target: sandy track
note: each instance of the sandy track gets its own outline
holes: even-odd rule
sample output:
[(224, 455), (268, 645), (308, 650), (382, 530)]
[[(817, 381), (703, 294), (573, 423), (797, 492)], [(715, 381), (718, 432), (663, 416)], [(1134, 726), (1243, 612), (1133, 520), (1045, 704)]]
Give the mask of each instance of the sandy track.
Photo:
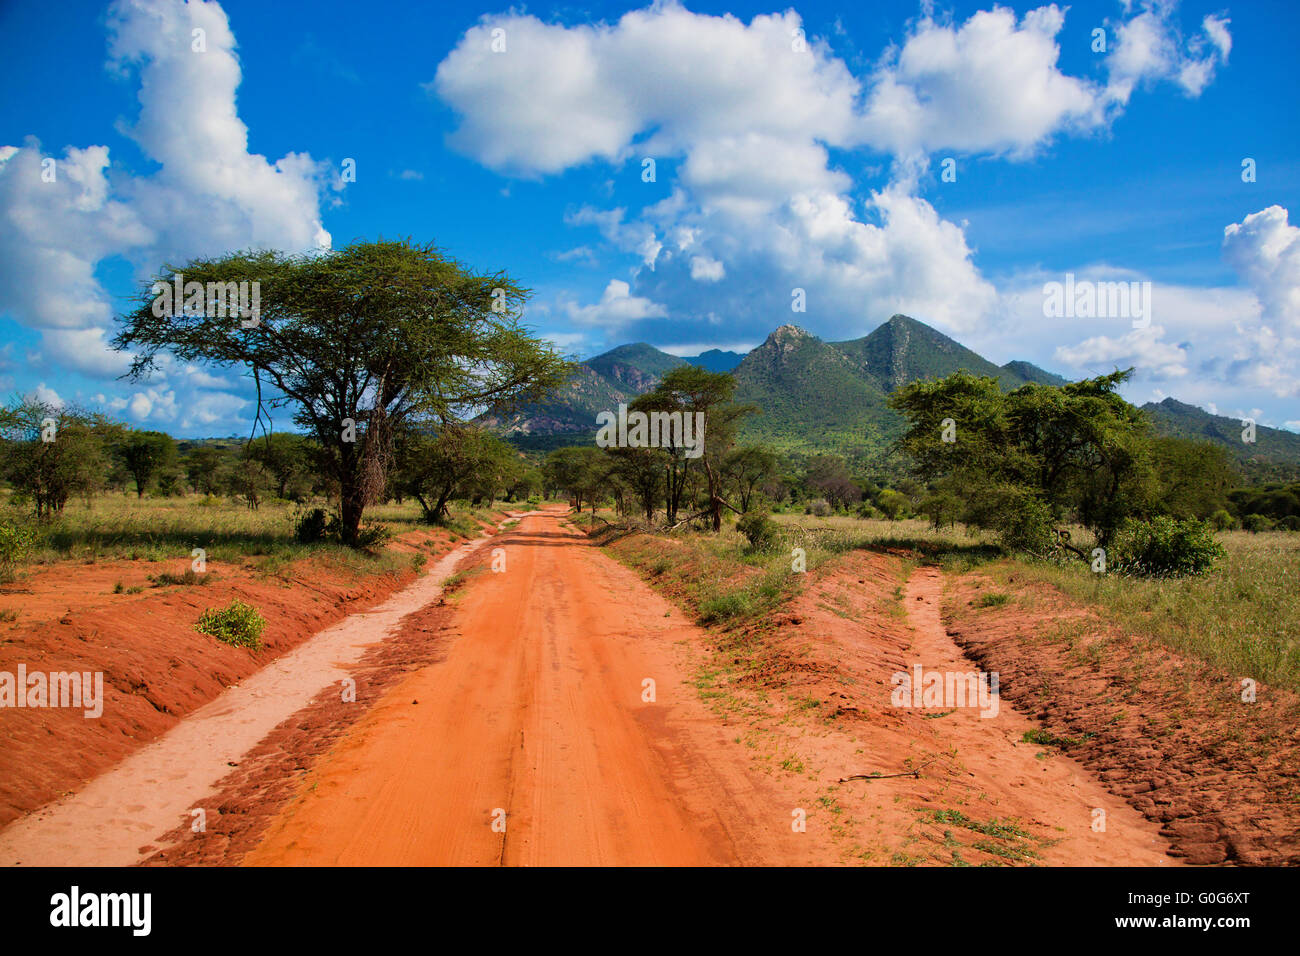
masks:
[[(554, 515), (526, 517), (515, 530), (494, 540), (507, 559), (505, 573), (486, 572), (467, 589), (457, 618), (461, 634), (442, 661), (416, 673), (392, 690), (304, 781), (302, 790), (244, 862), (248, 864), (676, 865), (834, 862), (836, 854), (825, 833), (791, 831), (792, 799), (781, 783), (758, 772), (684, 679), (679, 643), (694, 629), (628, 570), (606, 557)], [(644, 679), (655, 680), (656, 701), (642, 701)], [(492, 825), (504, 810), (504, 832)]]
[[(784, 773), (756, 758), (752, 719), (708, 707), (687, 676), (719, 638), (689, 623), (631, 570), (614, 561), (554, 513), (525, 515), (518, 527), (449, 555), (425, 578), (372, 613), (354, 615), (225, 695), (83, 790), (0, 833), (0, 862), (97, 864), (134, 862), (193, 806), (238, 806), (216, 795), (216, 779), (272, 725), (294, 726), (313, 691), (334, 681), (371, 640), (418, 632), (420, 614), (438, 602), (441, 581), (466, 554), (481, 547), (458, 603), (435, 610), (450, 626), (434, 643), (440, 658), (401, 679), (322, 753), (281, 809), (278, 798), (262, 812), (271, 824), (242, 862), (253, 865), (803, 865), (847, 862), (850, 850), (873, 862), (916, 855), (916, 822), (930, 811), (966, 807), (979, 821), (993, 814), (1021, 821), (1047, 837), (1041, 859), (1047, 864), (1168, 864), (1157, 828), (1062, 755), (1046, 761), (1020, 739), (1035, 723), (1008, 707), (992, 720), (966, 712), (922, 716), (887, 706), (888, 674), (903, 667), (964, 671), (971, 667), (940, 621), (941, 574), (918, 568), (902, 592), (907, 625), (880, 607), (893, 576), (871, 571), (884, 557), (852, 556), (840, 573), (822, 578), (777, 621), (774, 635), (804, 632), (797, 642), (829, 655), (824, 664), (790, 671), (817, 682), (816, 697), (841, 703), (847, 724), (788, 713), (758, 738), (809, 758), (809, 769)], [(920, 777), (829, 783), (845, 770), (900, 767), (919, 754), (946, 755)], [(839, 802), (857, 822), (837, 827), (823, 807)], [(239, 848), (228, 847), (222, 862), (235, 862), (263, 829), (260, 821)], [(1100, 806), (1108, 813), (1105, 834), (1090, 831), (1091, 813)], [(808, 809), (806, 833), (790, 828), (795, 808)], [(506, 568), (494, 574), (485, 543)], [(655, 700), (643, 699), (646, 679), (655, 681)]]
[(349, 676), (351, 666), (373, 645), (397, 631), (406, 616), (439, 598), (443, 582), (459, 562), (491, 539), (473, 539), (437, 562), (429, 572), (373, 609), (351, 614), (219, 695), (167, 731), (76, 791), (32, 813), (0, 831), (0, 865), (121, 866), (137, 864), (151, 853), (179, 820), (189, 821), (192, 809), (207, 809), (220, 781), (272, 729), (310, 703), (317, 693)]
[[(1044, 851), (1045, 862), (1058, 865), (1117, 866), (1169, 866), (1179, 862), (1167, 856), (1168, 846), (1155, 827), (1118, 795), (1111, 793), (1083, 766), (1063, 754), (1053, 753), (1051, 760), (1039, 759), (1044, 748), (1024, 743), (1023, 734), (1040, 726), (1003, 701), (995, 716), (985, 717), (974, 707), (957, 708), (941, 720), (930, 721), (943, 750), (959, 755), (965, 769), (980, 781), (981, 794), (1007, 814), (1035, 822), (1046, 833), (1063, 835), (1060, 845)], [(976, 669), (949, 635), (941, 620), (942, 574), (936, 567), (922, 567), (912, 574), (905, 589), (905, 605), (914, 640), (906, 653), (908, 664), (943, 672), (970, 672)], [(1096, 811), (1105, 811), (1105, 829), (1098, 833), (1091, 828)]]

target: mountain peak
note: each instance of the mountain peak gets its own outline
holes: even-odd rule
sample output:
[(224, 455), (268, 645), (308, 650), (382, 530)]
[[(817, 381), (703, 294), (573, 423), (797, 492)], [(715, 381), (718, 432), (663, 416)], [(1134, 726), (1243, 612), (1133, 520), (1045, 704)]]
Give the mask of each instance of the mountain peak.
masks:
[(640, 342), (620, 345), (590, 359), (588, 361), (598, 361), (604, 359), (620, 359), (631, 356), (656, 356), (664, 353), (648, 343)]
[(634, 343), (618, 347), (586, 361), (584, 365), (620, 388), (626, 388), (637, 394), (654, 386), (665, 373), (676, 366), (685, 364), (682, 359), (664, 352), (646, 343)]
[(768, 337), (765, 344), (783, 344), (792, 343), (799, 340), (812, 338), (810, 333), (798, 326), (791, 324), (784, 324), (772, 332)]

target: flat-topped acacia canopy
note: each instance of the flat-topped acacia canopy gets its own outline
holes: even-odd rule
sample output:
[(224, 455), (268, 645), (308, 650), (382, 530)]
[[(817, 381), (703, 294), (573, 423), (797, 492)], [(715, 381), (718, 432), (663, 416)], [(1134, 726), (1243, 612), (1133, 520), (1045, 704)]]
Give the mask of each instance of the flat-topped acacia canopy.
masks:
[[(355, 541), (363, 510), (382, 488), (394, 432), (419, 420), (455, 427), (475, 408), (508, 409), (519, 403), (541, 399), (568, 378), (569, 366), (551, 347), (519, 324), (528, 292), (503, 272), (483, 273), (470, 270), (430, 245), (406, 241), (357, 242), (338, 250), (297, 255), (273, 251), (246, 251), (165, 268), (145, 285), (135, 309), (122, 317), (113, 347), (135, 352), (129, 378), (147, 377), (160, 353), (219, 367), (247, 366), (255, 391), (257, 421), (271, 408), (291, 406), (295, 423), (312, 431), (326, 451), (326, 465), (340, 486), (340, 516), (345, 540)], [(154, 309), (153, 285), (172, 282), (177, 272), (198, 283), (257, 282), (260, 305), (259, 322), (250, 325), (208, 310)]]

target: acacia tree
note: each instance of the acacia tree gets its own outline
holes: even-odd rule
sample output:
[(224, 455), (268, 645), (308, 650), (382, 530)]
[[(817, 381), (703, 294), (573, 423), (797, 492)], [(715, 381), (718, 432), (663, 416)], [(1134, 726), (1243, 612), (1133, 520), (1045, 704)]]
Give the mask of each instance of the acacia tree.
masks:
[(635, 498), (647, 522), (653, 522), (655, 511), (659, 501), (663, 498), (668, 461), (668, 453), (656, 448), (635, 447), (615, 448), (607, 449), (613, 463), (613, 472)]
[(590, 505), (594, 515), (598, 503), (605, 491), (609, 489), (614, 466), (606, 452), (598, 448), (590, 446), (569, 446), (553, 450), (544, 461), (542, 470), (546, 481), (553, 487), (563, 489), (573, 501), (576, 511), (581, 512), (584, 501)]
[(138, 498), (142, 498), (149, 486), (177, 461), (176, 441), (163, 432), (153, 431), (133, 430), (126, 433), (117, 447), (117, 453), (128, 473), (135, 483)]
[(808, 488), (821, 494), (835, 508), (841, 507), (861, 499), (862, 491), (853, 481), (850, 476), (847, 464), (842, 457), (827, 455), (818, 455), (809, 462), (805, 482)]
[(113, 430), (102, 417), (67, 407), (59, 407), (37, 400), (27, 400), (0, 411), (0, 432), (4, 438), (4, 452), (0, 470), (18, 493), (32, 501), (37, 518), (49, 518), (62, 513), (67, 502), (74, 494), (90, 495), (101, 483), (108, 464), (102, 434)]
[[(1090, 529), (1104, 548), (1126, 518), (1149, 512), (1156, 488), (1151, 462), (1151, 441), (1145, 416), (1115, 391), (1132, 373), (1132, 369), (1060, 386), (1029, 384), (1005, 394), (994, 379), (959, 372), (940, 380), (911, 382), (892, 393), (888, 403), (910, 420), (910, 427), (899, 442), (917, 476), (937, 482), (962, 497), (967, 521), (998, 530), (1007, 544), (1034, 552), (1050, 545), (1052, 522), (1069, 516)], [(1054, 533), (1065, 541), (1064, 528)]]
[(434, 523), (444, 522), (448, 516), (448, 502), (456, 495), (491, 494), (512, 462), (514, 452), (498, 438), (478, 427), (446, 428), (437, 437), (421, 434), (402, 435), (400, 464), (395, 485), (420, 503), (425, 520)]
[(276, 496), (281, 499), (301, 498), (309, 486), (308, 474), (315, 450), (309, 439), (301, 435), (285, 432), (267, 434), (250, 442), (244, 451), (244, 457), (259, 464), (271, 476)]
[(778, 463), (776, 454), (763, 446), (755, 445), (745, 445), (737, 448), (725, 457), (724, 468), (727, 479), (734, 487), (740, 504), (740, 511), (747, 513), (750, 509), (755, 493), (763, 482), (770, 478), (776, 470)]
[[(358, 242), (336, 251), (295, 256), (276, 251), (242, 252), (165, 268), (140, 294), (138, 308), (123, 317), (113, 346), (135, 352), (129, 378), (146, 378), (162, 352), (185, 361), (248, 369), (256, 393), (256, 425), (278, 408), (291, 407), (294, 421), (312, 433), (322, 448), (321, 465), (338, 490), (343, 540), (355, 545), (363, 512), (384, 490), (396, 430), (421, 424), (454, 427), (483, 409), (506, 411), (518, 403), (541, 400), (568, 377), (569, 365), (549, 346), (520, 326), (521, 308), (529, 293), (503, 273), (477, 273), (444, 255), (432, 243)], [(204, 286), (203, 308), (160, 308), (152, 289), (172, 284), (178, 275)], [(216, 305), (220, 291), (243, 281), (258, 283), (259, 314), (230, 316)]]
[(731, 402), (736, 386), (735, 377), (726, 373), (716, 373), (688, 364), (676, 367), (667, 372), (656, 388), (635, 400), (629, 407), (639, 411), (681, 412), (686, 415), (703, 414), (703, 453), (697, 458), (686, 458), (686, 448), (669, 447), (670, 459), (665, 473), (669, 499), (669, 522), (673, 524), (679, 499), (693, 462), (699, 462), (705, 478), (706, 507), (703, 511), (684, 520), (710, 515), (713, 531), (720, 531), (722, 507), (737, 510), (725, 501), (725, 460), (734, 443), (736, 428), (741, 418), (758, 410), (752, 405), (739, 406)]
[(207, 495), (216, 494), (220, 489), (223, 468), (231, 453), (221, 448), (210, 446), (199, 446), (190, 451), (184, 460), (184, 468), (187, 480), (196, 493)]

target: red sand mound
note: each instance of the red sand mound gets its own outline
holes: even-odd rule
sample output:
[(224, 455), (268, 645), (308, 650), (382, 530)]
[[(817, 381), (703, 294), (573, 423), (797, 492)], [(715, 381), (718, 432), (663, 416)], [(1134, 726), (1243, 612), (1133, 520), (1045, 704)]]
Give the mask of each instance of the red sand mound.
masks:
[[(16, 673), (21, 663), (30, 671), (103, 672), (103, 716), (88, 720), (78, 708), (0, 709), (0, 826), (71, 790), (172, 726), (175, 722), (333, 621), (375, 604), (414, 577), (413, 569), (360, 577), (316, 559), (298, 562), (276, 576), (263, 576), (238, 565), (209, 562), (210, 584), (148, 588), (148, 576), (165, 571), (179, 574), (189, 567), (188, 560), (171, 563), (117, 561), (91, 565), (65, 561), (0, 589), (0, 610), (19, 610), (18, 624), (0, 633), (0, 672)], [(231, 647), (193, 629), (203, 609), (224, 606), (236, 599), (254, 605), (266, 620), (261, 651)], [(394, 548), (440, 554), (454, 547), (445, 531), (421, 531), (404, 535)], [(146, 585), (146, 590), (135, 595), (111, 593), (115, 582)]]

